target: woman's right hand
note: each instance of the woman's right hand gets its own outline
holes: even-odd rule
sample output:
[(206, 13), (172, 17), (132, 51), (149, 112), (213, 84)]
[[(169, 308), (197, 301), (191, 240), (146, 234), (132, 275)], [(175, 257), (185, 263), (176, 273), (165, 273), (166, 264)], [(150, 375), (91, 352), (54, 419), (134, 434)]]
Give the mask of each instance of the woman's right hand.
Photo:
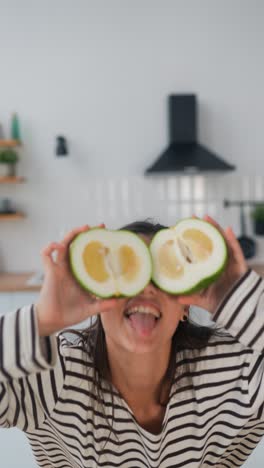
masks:
[[(70, 270), (68, 254), (70, 244), (77, 235), (90, 229), (88, 225), (75, 229), (68, 233), (62, 241), (58, 243), (54, 242), (47, 246), (42, 252), (42, 260), (44, 268), (44, 282), (38, 299), (35, 305), (37, 315), (39, 334), (41, 336), (48, 336), (67, 327), (77, 324), (93, 315), (113, 309), (118, 299), (98, 299), (91, 295), (78, 285)], [(53, 253), (57, 254), (55, 259)], [(104, 225), (99, 226), (104, 228)]]

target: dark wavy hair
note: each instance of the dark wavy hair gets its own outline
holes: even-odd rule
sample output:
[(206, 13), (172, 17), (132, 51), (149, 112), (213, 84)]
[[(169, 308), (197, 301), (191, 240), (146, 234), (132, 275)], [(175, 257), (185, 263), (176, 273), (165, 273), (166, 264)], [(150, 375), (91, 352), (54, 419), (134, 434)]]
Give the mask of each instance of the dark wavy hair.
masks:
[[(92, 392), (94, 405), (93, 410), (93, 419), (97, 411), (106, 416), (106, 420), (110, 430), (109, 435), (104, 446), (99, 453), (99, 459), (103, 452), (106, 444), (113, 432), (118, 441), (118, 437), (113, 428), (114, 420), (114, 395), (118, 396), (111, 382), (111, 372), (109, 364), (105, 335), (100, 316), (99, 314), (88, 328), (78, 330), (74, 329), (66, 330), (66, 333), (73, 333), (77, 337), (74, 341), (70, 341), (66, 338), (69, 345), (81, 345), (92, 364), (93, 377), (88, 379), (92, 381)], [(221, 328), (216, 327), (216, 325), (208, 326), (201, 326), (188, 317), (187, 321), (180, 321), (172, 337), (171, 352), (168, 367), (163, 379), (160, 397), (160, 405), (166, 406), (169, 398), (168, 386), (170, 388), (175, 380), (176, 372), (190, 374), (190, 369), (187, 361), (181, 366), (181, 370), (177, 370), (176, 361), (176, 355), (181, 352), (184, 348), (193, 349), (200, 349), (206, 347), (211, 336), (215, 335), (220, 336), (225, 336), (226, 332)], [(122, 226), (121, 230), (127, 230), (137, 234), (141, 234), (152, 237), (156, 233), (161, 230), (167, 228), (167, 226), (155, 223), (150, 220), (138, 221)], [(106, 389), (110, 392), (112, 403), (112, 426), (109, 422), (105, 412), (104, 403), (104, 393)], [(86, 366), (88, 376), (88, 366), (91, 370), (91, 365)], [(65, 330), (63, 334), (65, 337)]]

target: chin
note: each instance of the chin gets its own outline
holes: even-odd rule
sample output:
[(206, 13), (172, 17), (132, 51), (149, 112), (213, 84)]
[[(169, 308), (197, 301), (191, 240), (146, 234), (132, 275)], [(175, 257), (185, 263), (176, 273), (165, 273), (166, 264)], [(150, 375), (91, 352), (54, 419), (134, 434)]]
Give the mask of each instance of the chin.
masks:
[(126, 343), (124, 343), (124, 346), (127, 351), (132, 352), (135, 354), (143, 354), (155, 351), (156, 350), (161, 348), (160, 339), (158, 343), (156, 340), (138, 337), (136, 338), (126, 340)]

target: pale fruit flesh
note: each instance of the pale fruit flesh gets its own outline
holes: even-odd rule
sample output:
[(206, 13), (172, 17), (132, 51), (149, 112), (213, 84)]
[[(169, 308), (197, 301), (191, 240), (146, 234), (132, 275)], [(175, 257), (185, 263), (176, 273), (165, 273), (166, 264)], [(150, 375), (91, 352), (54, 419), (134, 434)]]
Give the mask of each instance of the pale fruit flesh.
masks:
[(164, 275), (170, 278), (180, 278), (184, 274), (184, 270), (183, 266), (175, 253), (174, 245), (173, 247), (174, 241), (172, 240), (167, 240), (161, 247), (158, 253), (158, 257), (159, 267)]
[(135, 234), (128, 231), (112, 231), (104, 229), (92, 229), (84, 233), (80, 233), (70, 246), (70, 262), (73, 274), (81, 286), (99, 297), (126, 296), (131, 296), (135, 295), (145, 287), (151, 279), (152, 266), (150, 254), (146, 244), (140, 237)]
[(125, 280), (129, 282), (133, 282), (135, 279), (137, 275), (140, 268), (140, 259), (136, 253), (130, 246), (126, 245), (122, 245), (118, 250), (119, 259), (121, 270), (121, 275)]
[(213, 243), (211, 239), (204, 233), (201, 230), (192, 228), (193, 229), (188, 229), (184, 232), (182, 237), (185, 243), (190, 250), (192, 254), (192, 261), (201, 261), (205, 260), (211, 256), (213, 249)]
[(175, 226), (161, 231), (154, 236), (150, 245), (150, 249), (153, 261), (153, 269), (152, 278), (154, 282), (159, 288), (164, 290), (173, 294), (187, 294), (198, 290), (216, 280), (223, 270), (226, 264), (227, 258), (227, 248), (224, 239), (217, 229), (210, 224), (202, 220), (190, 218), (182, 220)]
[(106, 268), (105, 263), (105, 256), (108, 250), (102, 243), (97, 241), (93, 241), (93, 242), (88, 243), (83, 252), (83, 262), (88, 275), (92, 277), (96, 281), (100, 282), (104, 282), (109, 278), (109, 274)]

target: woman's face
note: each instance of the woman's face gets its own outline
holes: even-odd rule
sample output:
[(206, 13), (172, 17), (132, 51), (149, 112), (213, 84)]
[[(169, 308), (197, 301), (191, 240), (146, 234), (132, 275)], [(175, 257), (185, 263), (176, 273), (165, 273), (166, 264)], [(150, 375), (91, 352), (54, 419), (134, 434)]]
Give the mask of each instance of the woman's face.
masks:
[[(101, 320), (105, 333), (107, 343), (111, 341), (117, 346), (127, 351), (140, 354), (147, 352), (152, 352), (156, 349), (169, 344), (181, 318), (184, 313), (183, 306), (177, 302), (177, 297), (158, 289), (151, 281), (140, 294), (132, 298), (126, 298), (118, 299), (115, 309), (101, 314)], [(140, 236), (148, 245), (150, 238), (142, 235)]]

